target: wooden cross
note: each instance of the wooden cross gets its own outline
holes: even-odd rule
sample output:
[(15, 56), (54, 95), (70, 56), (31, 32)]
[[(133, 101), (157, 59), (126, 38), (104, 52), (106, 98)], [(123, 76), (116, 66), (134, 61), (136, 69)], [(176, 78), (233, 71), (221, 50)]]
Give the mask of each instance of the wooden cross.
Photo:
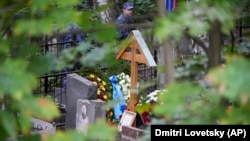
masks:
[(137, 105), (139, 101), (138, 94), (138, 87), (137, 83), (138, 75), (138, 63), (146, 64), (147, 66), (151, 67), (156, 66), (156, 64), (144, 40), (141, 34), (138, 30), (133, 30), (129, 35), (127, 39), (129, 43), (125, 46), (121, 48), (116, 55), (116, 59), (122, 59), (127, 60), (131, 62), (131, 74), (130, 72), (131, 82), (130, 97), (127, 106), (127, 110), (134, 112), (136, 112), (136, 105)]

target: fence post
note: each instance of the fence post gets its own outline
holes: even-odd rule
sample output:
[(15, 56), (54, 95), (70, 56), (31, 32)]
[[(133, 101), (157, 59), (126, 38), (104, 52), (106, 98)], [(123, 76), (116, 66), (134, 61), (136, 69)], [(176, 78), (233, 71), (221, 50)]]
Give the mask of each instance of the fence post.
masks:
[[(48, 77), (45, 73), (46, 76), (44, 78), (44, 91), (46, 95), (48, 92)], [(49, 37), (45, 36), (45, 51), (44, 49), (45, 53), (45, 54), (49, 51), (48, 40), (48, 38)]]

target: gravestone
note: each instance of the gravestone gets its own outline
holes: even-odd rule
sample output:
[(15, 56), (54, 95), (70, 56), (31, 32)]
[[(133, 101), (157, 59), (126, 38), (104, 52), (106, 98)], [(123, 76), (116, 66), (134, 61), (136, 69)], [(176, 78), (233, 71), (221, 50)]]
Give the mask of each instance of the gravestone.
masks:
[(55, 134), (56, 130), (55, 124), (51, 123), (35, 118), (31, 118), (32, 128), (32, 129), (31, 133), (36, 134), (49, 134), (47, 135)]
[(121, 137), (122, 141), (137, 141), (139, 138), (140, 137), (144, 134), (143, 133), (144, 130), (130, 126), (122, 126), (122, 128)]
[(80, 99), (84, 99), (93, 100), (97, 99), (97, 86), (87, 79), (86, 79), (75, 73), (71, 73), (73, 74), (67, 74), (66, 80), (67, 78), (66, 91), (66, 128), (70, 128), (75, 129), (76, 127), (76, 118), (77, 100)]
[[(32, 128), (30, 133), (33, 134), (37, 134), (41, 135), (42, 138), (43, 138), (42, 136), (47, 137), (45, 136), (54, 135), (56, 132), (56, 127), (54, 123), (52, 123), (36, 118), (31, 118), (31, 120)], [(0, 138), (1, 141), (16, 141), (18, 140), (14, 137), (7, 137), (6, 139)], [(21, 134), (20, 136), (22, 136)]]
[(86, 132), (89, 125), (90, 124), (95, 123), (98, 119), (105, 120), (106, 116), (106, 111), (103, 107), (106, 102), (101, 100), (94, 100), (78, 99), (77, 104), (77, 108), (76, 121), (76, 130), (82, 132)]

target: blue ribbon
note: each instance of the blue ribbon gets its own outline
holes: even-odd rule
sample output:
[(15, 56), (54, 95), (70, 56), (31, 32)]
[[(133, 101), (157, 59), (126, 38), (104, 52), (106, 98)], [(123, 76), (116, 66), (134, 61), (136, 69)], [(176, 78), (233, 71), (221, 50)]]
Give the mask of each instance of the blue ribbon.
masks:
[(166, 3), (166, 7), (167, 11), (172, 11), (173, 7), (173, 1), (171, 0), (167, 0)]
[(119, 103), (115, 105), (114, 108), (114, 118), (118, 120), (120, 119), (120, 117), (123, 113), (126, 107), (126, 103), (122, 93), (118, 84), (118, 77), (115, 75), (114, 75), (109, 78), (109, 79), (112, 84), (113, 90), (113, 96), (112, 94), (113, 100), (114, 100), (118, 102)]

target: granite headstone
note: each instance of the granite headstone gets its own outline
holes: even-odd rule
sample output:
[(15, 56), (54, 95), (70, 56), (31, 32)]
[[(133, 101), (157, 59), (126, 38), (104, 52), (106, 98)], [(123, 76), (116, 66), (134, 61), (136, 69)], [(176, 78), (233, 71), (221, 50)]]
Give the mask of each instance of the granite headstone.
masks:
[(94, 123), (98, 120), (105, 120), (106, 114), (106, 112), (104, 108), (104, 104), (107, 102), (100, 100), (94, 100), (78, 99), (77, 104), (76, 124), (76, 129), (77, 131), (86, 132), (89, 125), (90, 124)]
[(71, 73), (73, 74), (67, 74), (66, 80), (67, 78), (66, 89), (66, 128), (69, 129), (67, 128), (75, 129), (76, 127), (76, 117), (77, 101), (78, 99), (82, 99), (93, 100), (97, 99), (97, 86), (92, 82), (75, 73)]

